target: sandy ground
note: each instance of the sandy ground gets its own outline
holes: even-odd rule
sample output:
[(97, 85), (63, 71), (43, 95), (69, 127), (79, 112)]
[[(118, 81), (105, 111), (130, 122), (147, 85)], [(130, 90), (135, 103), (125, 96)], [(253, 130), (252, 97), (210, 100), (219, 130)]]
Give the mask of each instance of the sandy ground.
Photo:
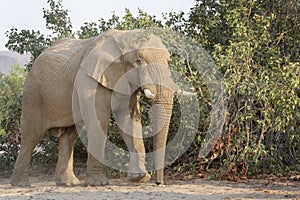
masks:
[(55, 199), (64, 200), (83, 199), (94, 200), (98, 199), (107, 200), (159, 200), (186, 199), (190, 200), (213, 199), (268, 199), (296, 199), (300, 200), (300, 184), (299, 180), (295, 181), (276, 182), (263, 180), (249, 180), (237, 183), (235, 182), (206, 180), (202, 179), (195, 179), (187, 181), (173, 181), (167, 180), (165, 186), (157, 186), (153, 183), (135, 184), (129, 183), (119, 179), (112, 179), (110, 186), (98, 187), (84, 187), (80, 186), (74, 187), (57, 187), (53, 181), (53, 177), (41, 175), (30, 176), (32, 187), (26, 188), (13, 187), (9, 185), (9, 179), (0, 179), (0, 200), (57, 200)]

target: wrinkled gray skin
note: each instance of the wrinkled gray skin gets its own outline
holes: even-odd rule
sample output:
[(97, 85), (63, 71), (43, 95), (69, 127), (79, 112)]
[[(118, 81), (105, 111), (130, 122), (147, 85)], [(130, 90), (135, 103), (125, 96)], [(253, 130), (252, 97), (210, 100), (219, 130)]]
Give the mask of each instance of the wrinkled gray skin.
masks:
[[(155, 165), (157, 169), (156, 180), (158, 184), (163, 184), (163, 171), (166, 141), (171, 114), (174, 92), (177, 88), (175, 84), (171, 79), (171, 75), (168, 67), (169, 53), (158, 38), (152, 34), (145, 39), (141, 31), (124, 31), (110, 30), (99, 36), (83, 40), (71, 39), (60, 39), (51, 47), (46, 50), (36, 59), (24, 85), (22, 104), (21, 129), (22, 136), (20, 152), (14, 167), (11, 184), (17, 186), (29, 186), (28, 173), (31, 156), (35, 147), (47, 130), (53, 135), (59, 138), (59, 153), (55, 176), (56, 184), (70, 186), (80, 184), (73, 171), (73, 148), (78, 135), (74, 124), (79, 125), (84, 126), (88, 133), (88, 149), (87, 174), (84, 184), (93, 186), (109, 184), (102, 172), (102, 164), (98, 161), (104, 158), (104, 149), (106, 140), (105, 136), (112, 108), (118, 122), (119, 132), (125, 141), (130, 152), (130, 166), (128, 176), (129, 181), (147, 181), (150, 177), (145, 168), (145, 150), (142, 137), (139, 103), (139, 93), (136, 89), (144, 90), (148, 89), (152, 94), (152, 103), (160, 105), (159, 107), (154, 107), (153, 121), (153, 131), (158, 133), (154, 137)], [(122, 75), (133, 69), (137, 69), (124, 76)], [(162, 81), (164, 84), (154, 84)], [(117, 103), (111, 106), (112, 101)], [(95, 105), (94, 109), (89, 106)]]

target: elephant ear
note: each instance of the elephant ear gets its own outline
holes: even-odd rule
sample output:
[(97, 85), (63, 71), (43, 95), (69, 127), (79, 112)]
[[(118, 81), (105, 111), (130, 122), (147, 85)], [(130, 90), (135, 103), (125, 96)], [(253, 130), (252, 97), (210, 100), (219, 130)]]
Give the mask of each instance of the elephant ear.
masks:
[(126, 67), (122, 60), (123, 53), (118, 44), (116, 40), (119, 34), (123, 32), (115, 30), (110, 30), (95, 38), (90, 41), (89, 46), (85, 54), (82, 59), (81, 67), (87, 74), (98, 82), (105, 87), (109, 89), (126, 95), (130, 94), (130, 86), (128, 80), (122, 78), (122, 87), (115, 88), (116, 84), (119, 80), (126, 72)]

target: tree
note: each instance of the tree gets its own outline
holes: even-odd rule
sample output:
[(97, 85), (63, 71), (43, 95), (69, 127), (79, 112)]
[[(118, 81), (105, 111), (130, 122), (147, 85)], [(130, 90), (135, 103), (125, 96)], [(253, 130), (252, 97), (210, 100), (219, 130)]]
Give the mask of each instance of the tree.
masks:
[(119, 17), (114, 14), (112, 14), (111, 18), (110, 18), (106, 20), (102, 18), (98, 19), (98, 23), (94, 22), (87, 22), (82, 26), (81, 26), (79, 31), (77, 31), (77, 34), (80, 39), (88, 38), (94, 36), (98, 35), (109, 29), (128, 30), (143, 28), (152, 27), (163, 27), (163, 25), (161, 21), (160, 20), (156, 20), (156, 17), (148, 14), (140, 9), (139, 9), (137, 17), (134, 17), (129, 9), (125, 9), (125, 14), (120, 20), (120, 17)]
[(31, 30), (20, 30), (20, 31), (16, 28), (12, 28), (6, 32), (6, 37), (8, 37), (8, 41), (5, 46), (10, 50), (22, 54), (27, 53), (31, 53), (31, 62), (26, 66), (29, 71), (33, 62), (38, 55), (46, 48), (50, 46), (53, 42), (59, 38), (66, 37), (74, 35), (72, 31), (72, 26), (70, 18), (68, 15), (69, 11), (64, 9), (62, 4), (62, 0), (54, 1), (56, 0), (46, 0), (50, 7), (50, 9), (43, 9), (43, 17), (46, 21), (46, 28), (52, 31), (53, 34), (50, 36), (46, 36), (39, 31)]
[(224, 74), (228, 100), (228, 109), (229, 117), (224, 131), (223, 142), (215, 147), (218, 155), (214, 154), (212, 159), (224, 159), (224, 171), (237, 174), (252, 174), (264, 172), (277, 173), (279, 169), (285, 170), (288, 165), (292, 170), (297, 166), (300, 154), (298, 145), (300, 140), (299, 128), (300, 110), (299, 87), (300, 62), (299, 51), (299, 24), (300, 20), (299, 11), (299, 2), (295, 0), (287, 1), (246, 1), (242, 0), (236, 1), (221, 0), (216, 2), (207, 0), (205, 1), (196, 1), (196, 5), (192, 8), (189, 18), (184, 25), (187, 33), (197, 38), (211, 53), (220, 69)]

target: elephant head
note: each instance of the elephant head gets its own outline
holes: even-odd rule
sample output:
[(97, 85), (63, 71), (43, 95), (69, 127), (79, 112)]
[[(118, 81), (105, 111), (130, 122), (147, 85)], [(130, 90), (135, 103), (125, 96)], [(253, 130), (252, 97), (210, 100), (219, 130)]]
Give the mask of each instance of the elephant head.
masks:
[[(111, 30), (98, 37), (94, 38), (93, 43), (86, 52), (82, 60), (81, 67), (91, 77), (96, 80), (102, 85), (120, 95), (126, 96), (130, 96), (137, 90), (141, 90), (152, 101), (153, 119), (152, 118), (154, 141), (154, 163), (156, 171), (156, 182), (159, 184), (163, 183), (163, 172), (166, 142), (171, 115), (174, 93), (179, 89), (172, 79), (170, 70), (167, 63), (170, 59), (170, 54), (160, 39), (153, 34), (149, 34), (141, 30), (123, 31)], [(118, 103), (118, 105), (123, 103)]]
[[(130, 84), (137, 86), (146, 85), (147, 82), (152, 82), (153, 78), (158, 79), (159, 74), (151, 74), (145, 70), (144, 66), (152, 66), (154, 65), (164, 67), (166, 73), (170, 56), (166, 48), (158, 37), (140, 30), (124, 31), (110, 30), (98, 37), (94, 38), (93, 45), (90, 45), (82, 59), (81, 66), (87, 73), (90, 76), (106, 87), (110, 89), (126, 95), (130, 94)], [(148, 98), (155, 93), (154, 87), (151, 92), (150, 88), (144, 86), (142, 90), (149, 89), (145, 91)], [(122, 87), (115, 87), (120, 78), (126, 74), (127, 78), (128, 79), (122, 78)], [(140, 67), (142, 68), (134, 74), (132, 73), (126, 73), (132, 69), (136, 69)], [(164, 74), (164, 77), (168, 77), (170, 82), (172, 82), (170, 78), (170, 71), (168, 74)]]

